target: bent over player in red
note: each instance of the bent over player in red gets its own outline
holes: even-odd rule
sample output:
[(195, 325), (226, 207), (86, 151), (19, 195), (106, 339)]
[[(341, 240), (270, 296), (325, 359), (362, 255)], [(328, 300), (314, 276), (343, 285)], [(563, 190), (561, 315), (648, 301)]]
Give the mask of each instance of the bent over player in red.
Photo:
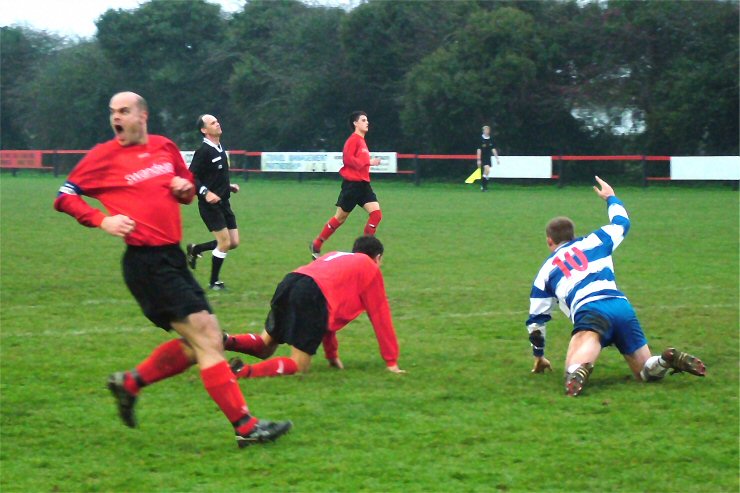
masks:
[(354, 132), (346, 141), (343, 150), (343, 167), (338, 171), (343, 179), (340, 193), (336, 203), (337, 209), (335, 214), (324, 227), (318, 237), (309, 244), (310, 253), (314, 259), (318, 258), (323, 244), (346, 220), (354, 208), (358, 205), (364, 208), (369, 215), (364, 231), (364, 235), (374, 235), (382, 218), (380, 207), (376, 196), (370, 184), (370, 166), (376, 166), (380, 164), (380, 158), (371, 158), (365, 139), (367, 133), (369, 129), (369, 123), (366, 112), (356, 111), (350, 115), (350, 125)]
[(286, 375), (308, 371), (311, 360), (319, 345), (323, 342), (326, 357), (331, 366), (342, 369), (343, 365), (339, 357), (336, 333), (366, 310), (378, 340), (381, 355), (389, 371), (396, 373), (404, 373), (398, 366), (399, 349), (380, 269), (384, 247), (376, 237), (367, 235), (355, 240), (352, 252), (331, 252), (287, 275), (278, 286), (271, 301), (271, 308), (262, 335), (245, 334), (226, 337), (225, 347), (229, 350), (250, 354), (263, 359), (272, 355), (280, 343), (291, 345), (291, 356), (274, 358), (252, 365), (245, 365), (238, 359), (231, 359), (232, 370), (241, 378), (250, 378)]
[[(144, 99), (131, 91), (115, 94), (110, 101), (110, 122), (116, 137), (93, 148), (74, 169), (60, 190), (54, 204), (55, 209), (73, 216), (84, 226), (100, 228), (111, 235), (123, 238), (127, 246), (123, 259), (123, 273), (126, 284), (148, 319), (156, 325), (168, 331), (173, 329), (182, 337), (163, 344), (133, 370), (115, 373), (109, 377), (108, 387), (116, 399), (120, 416), (127, 426), (136, 427), (134, 407), (141, 388), (184, 371), (196, 362), (200, 367), (200, 375), (206, 390), (234, 427), (238, 447), (275, 440), (293, 426), (290, 421), (278, 422), (262, 421), (251, 415), (239, 386), (224, 358), (222, 333), (203, 291), (187, 268), (185, 256), (179, 245), (183, 233), (179, 205), (192, 202), (195, 192), (193, 178), (174, 143), (165, 137), (147, 134), (148, 109)], [(108, 211), (109, 216), (82, 200), (82, 194), (98, 199)]]

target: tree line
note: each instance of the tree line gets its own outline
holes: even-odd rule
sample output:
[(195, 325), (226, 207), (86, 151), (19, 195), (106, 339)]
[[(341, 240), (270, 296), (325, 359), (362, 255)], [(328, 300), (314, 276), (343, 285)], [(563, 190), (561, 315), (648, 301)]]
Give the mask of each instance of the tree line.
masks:
[(492, 0), (408, 1), (370, 0), (349, 11), (288, 0), (251, 0), (240, 11), (230, 15), (204, 0), (153, 0), (133, 10), (107, 10), (97, 21), (97, 35), (89, 39), (69, 39), (19, 26), (2, 27), (0, 43), (0, 124), (2, 149), (85, 149), (112, 137), (107, 124), (107, 102), (114, 92), (131, 89), (143, 95), (150, 104), (150, 132), (167, 135), (184, 148), (194, 148), (200, 140), (195, 123), (199, 113), (213, 113), (223, 122), (225, 144), (235, 150), (339, 150), (350, 130), (346, 119), (352, 110), (365, 109), (372, 125), (368, 140), (373, 150), (430, 153), (473, 153), (482, 124), (491, 124), (498, 147), (506, 154), (634, 153), (680, 155), (739, 154), (738, 0), (674, 1), (496, 1)]

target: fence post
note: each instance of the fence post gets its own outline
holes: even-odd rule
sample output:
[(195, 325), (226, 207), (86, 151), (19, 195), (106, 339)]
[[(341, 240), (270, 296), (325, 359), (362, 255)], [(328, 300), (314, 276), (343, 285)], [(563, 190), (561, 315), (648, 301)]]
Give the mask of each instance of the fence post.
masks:
[(59, 162), (58, 155), (56, 151), (55, 150), (52, 154), (52, 159), (53, 173), (54, 177), (58, 177), (59, 173)]
[(414, 178), (414, 182), (415, 186), (420, 186), (421, 180), (421, 166), (418, 158), (418, 154), (414, 154), (414, 171), (415, 169)]
[(559, 156), (558, 169), (558, 188), (563, 188), (564, 186), (564, 171), (562, 155)]
[(642, 164), (643, 184), (643, 188), (649, 187), (648, 186), (649, 182), (648, 178), (647, 163), (646, 156), (642, 154)]

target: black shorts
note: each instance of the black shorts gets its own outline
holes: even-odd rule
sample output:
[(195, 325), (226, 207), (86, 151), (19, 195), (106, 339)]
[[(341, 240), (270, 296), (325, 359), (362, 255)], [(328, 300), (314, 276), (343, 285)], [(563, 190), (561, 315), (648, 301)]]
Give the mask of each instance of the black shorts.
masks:
[(127, 286), (137, 301), (145, 315), (155, 325), (168, 331), (172, 329), (171, 322), (185, 319), (188, 315), (202, 311), (213, 313), (203, 290), (198, 284), (187, 267), (185, 255), (177, 244), (159, 247), (142, 247), (128, 246), (122, 260), (124, 278)]
[(371, 202), (377, 202), (377, 198), (369, 182), (359, 181), (353, 181), (343, 180), (340, 193), (338, 197), (336, 205), (346, 212), (351, 212), (357, 205), (362, 206)]
[(328, 329), (328, 311), (325, 297), (316, 283), (311, 277), (296, 273), (289, 273), (278, 285), (271, 301), (271, 308), (264, 327), (268, 333), (276, 342), (290, 345), (310, 355), (314, 355)]
[(199, 200), (198, 204), (200, 215), (208, 230), (212, 232), (221, 230), (225, 228), (230, 229), (237, 229), (237, 225), (235, 216), (232, 210), (228, 199), (223, 199), (215, 204), (210, 204), (203, 200)]

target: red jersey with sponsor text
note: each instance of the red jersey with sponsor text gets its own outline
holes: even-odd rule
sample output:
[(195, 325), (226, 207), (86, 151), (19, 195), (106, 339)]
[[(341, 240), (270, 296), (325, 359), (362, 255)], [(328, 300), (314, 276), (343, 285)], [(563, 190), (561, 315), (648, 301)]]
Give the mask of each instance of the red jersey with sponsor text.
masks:
[(357, 133), (353, 133), (346, 141), (343, 150), (343, 166), (339, 171), (340, 175), (345, 179), (349, 181), (359, 181), (370, 182), (370, 154), (365, 139)]
[(174, 176), (178, 176), (194, 182), (192, 175), (188, 170), (176, 145), (166, 137), (149, 134), (147, 144), (123, 146), (114, 139), (95, 146), (75, 167), (62, 187), (54, 204), (56, 210), (70, 214), (82, 224), (91, 227), (99, 227), (106, 215), (86, 203), (80, 196), (85, 195), (99, 200), (111, 215), (124, 214), (136, 222), (134, 231), (125, 237), (125, 243), (134, 246), (160, 246), (180, 243), (182, 235), (182, 225), (179, 203), (191, 203), (194, 194), (179, 200), (171, 193), (170, 183)]
[(399, 354), (398, 344), (392, 321), (391, 314), (385, 290), (383, 277), (378, 264), (367, 255), (360, 253), (330, 252), (311, 263), (295, 270), (295, 272), (309, 276), (316, 282), (326, 299), (329, 317), (328, 328), (331, 336), (365, 311), (367, 312), (374, 329), (380, 348), (381, 355), (388, 365), (396, 364)]

